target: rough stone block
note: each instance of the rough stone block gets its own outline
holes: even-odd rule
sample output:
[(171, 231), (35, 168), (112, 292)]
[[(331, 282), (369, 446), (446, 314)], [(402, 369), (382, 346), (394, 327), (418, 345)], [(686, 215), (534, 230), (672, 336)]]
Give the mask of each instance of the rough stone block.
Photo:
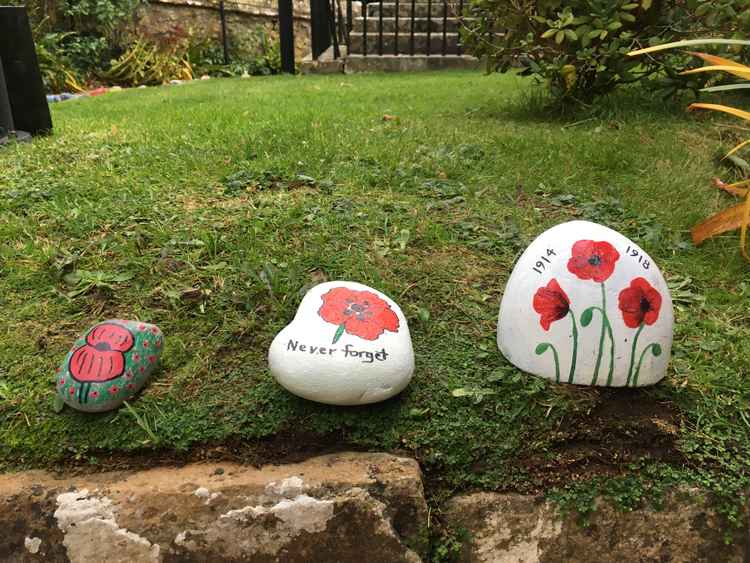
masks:
[(747, 560), (747, 522), (732, 544), (724, 543), (726, 524), (716, 512), (709, 499), (693, 490), (677, 490), (667, 495), (662, 510), (644, 509), (627, 512), (618, 511), (609, 502), (599, 501), (587, 527), (581, 527), (575, 514), (561, 516), (554, 505), (540, 497), (509, 494), (480, 493), (456, 497), (449, 502), (445, 515), (446, 522), (454, 529), (468, 532), (461, 557), (463, 563), (598, 563), (607, 562), (670, 563), (703, 562), (742, 563)]
[(231, 463), (190, 465), (180, 468), (160, 468), (135, 472), (106, 473), (61, 479), (44, 472), (0, 475), (0, 561), (143, 563), (175, 561), (216, 562), (363, 563), (418, 563), (427, 515), (420, 470), (416, 461), (385, 454), (342, 453), (314, 458), (301, 463), (254, 468)]

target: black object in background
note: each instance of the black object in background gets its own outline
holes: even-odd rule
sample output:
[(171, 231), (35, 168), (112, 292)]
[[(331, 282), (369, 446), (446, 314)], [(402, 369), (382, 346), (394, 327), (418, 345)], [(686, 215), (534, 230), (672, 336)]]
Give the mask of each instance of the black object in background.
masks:
[[(37, 58), (26, 8), (18, 7), (0, 6), (0, 63), (4, 75), (5, 91), (0, 93), (0, 129), (21, 132), (27, 132), (34, 135), (52, 132), (52, 123)], [(0, 89), (4, 85), (0, 79)], [(4, 123), (8, 118), (11, 123)]]
[(280, 43), (281, 69), (283, 73), (295, 73), (294, 33), (293, 22), (293, 7), (292, 0), (278, 0)]

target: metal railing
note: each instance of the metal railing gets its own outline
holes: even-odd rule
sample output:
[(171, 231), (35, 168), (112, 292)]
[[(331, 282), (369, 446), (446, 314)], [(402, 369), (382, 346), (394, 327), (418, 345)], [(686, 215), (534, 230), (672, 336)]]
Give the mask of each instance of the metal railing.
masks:
[[(348, 53), (368, 56), (425, 54), (431, 56), (463, 55), (463, 50), (458, 32), (464, 9), (464, 0), (390, 0), (384, 4), (384, 0), (371, 0), (367, 2), (356, 2), (352, 0), (311, 0), (312, 53), (314, 60), (332, 46), (334, 59), (341, 56), (341, 45), (346, 45)], [(450, 25), (454, 23), (455, 29), (449, 32)], [(345, 1), (345, 10), (341, 5)], [(371, 9), (375, 5), (378, 11)]]

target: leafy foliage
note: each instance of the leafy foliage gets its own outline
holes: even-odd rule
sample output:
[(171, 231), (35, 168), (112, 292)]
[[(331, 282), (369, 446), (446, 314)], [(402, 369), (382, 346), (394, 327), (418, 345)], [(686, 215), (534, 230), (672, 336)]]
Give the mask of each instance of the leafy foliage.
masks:
[(266, 75), (277, 74), (281, 70), (280, 53), (280, 45), (277, 37), (261, 25), (249, 31), (239, 32), (230, 32), (228, 40), (229, 46), (228, 52), (230, 63), (226, 65), (222, 47), (212, 38), (191, 36), (188, 53), (188, 57), (194, 68), (196, 75), (227, 76), (256, 75)]
[(535, 76), (546, 83), (555, 100), (589, 102), (621, 85), (638, 81), (664, 71), (656, 85), (672, 93), (684, 88), (699, 89), (704, 85), (700, 78), (680, 76), (673, 68), (685, 62), (681, 55), (672, 55), (675, 60), (629, 59), (626, 54), (636, 47), (660, 44), (697, 32), (705, 27), (737, 30), (736, 20), (729, 16), (741, 11), (743, 26), (750, 22), (750, 8), (743, 1), (703, 2), (670, 2), (663, 0), (576, 0), (567, 3), (560, 0), (518, 1), (512, 0), (474, 0), (468, 11), (476, 23), (467, 23), (463, 34), (470, 52), (478, 56), (487, 57), (489, 69), (504, 72), (519, 66), (522, 74)]
[[(699, 244), (709, 238), (727, 231), (740, 228), (740, 247), (743, 257), (750, 262), (750, 255), (746, 247), (747, 232), (750, 221), (750, 180), (747, 179), (728, 185), (717, 179), (715, 183), (716, 187), (735, 196), (746, 197), (745, 202), (718, 213), (694, 227), (692, 232), (694, 243)], [(750, 88), (750, 67), (729, 59), (704, 53), (690, 53), (709, 64), (703, 67), (684, 71), (686, 75), (710, 72), (722, 72), (740, 79), (744, 82), (728, 85), (705, 87), (704, 91), (712, 92), (717, 91), (742, 90)], [(727, 44), (738, 46), (750, 45), (750, 41), (716, 39), (712, 40), (698, 39), (667, 44), (630, 53), (631, 56), (645, 54), (680, 47), (705, 44)], [(690, 110), (705, 109), (731, 115), (750, 122), (750, 112), (720, 104), (694, 103), (689, 106)], [(745, 140), (737, 145), (726, 154), (724, 158), (729, 158), (742, 149), (750, 144), (750, 140)]]
[(26, 6), (34, 26), (39, 26), (41, 32), (68, 31), (84, 34), (91, 34), (106, 37), (116, 33), (120, 24), (132, 15), (143, 0), (10, 0), (10, 4)]
[(40, 70), (44, 84), (47, 90), (52, 92), (71, 91), (77, 92), (83, 90), (80, 80), (80, 76), (69, 58), (60, 46), (63, 40), (70, 34), (62, 33), (48, 33), (36, 41), (36, 49)]
[(176, 47), (163, 48), (138, 37), (129, 47), (121, 57), (113, 61), (110, 68), (98, 75), (106, 82), (125, 86), (152, 85), (161, 84), (173, 79), (184, 80), (191, 80), (193, 76), (192, 68), (183, 50)]

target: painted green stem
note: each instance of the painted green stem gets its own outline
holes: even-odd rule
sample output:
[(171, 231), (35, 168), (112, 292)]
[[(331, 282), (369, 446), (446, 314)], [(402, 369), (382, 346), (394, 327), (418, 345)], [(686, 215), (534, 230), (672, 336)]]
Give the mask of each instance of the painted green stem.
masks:
[(595, 385), (597, 383), (600, 369), (603, 352), (604, 340), (608, 323), (606, 312), (606, 295), (604, 283), (601, 283), (602, 297), (602, 306), (601, 310), (602, 316), (602, 326), (600, 336), (598, 353), (591, 385)]
[(555, 371), (556, 375), (555, 379), (556, 383), (560, 383), (560, 369), (559, 358), (558, 353), (554, 346), (550, 343), (545, 342), (537, 345), (535, 352), (538, 355), (542, 355), (548, 349), (552, 350), (555, 366)]
[(573, 383), (575, 374), (577, 360), (578, 338), (578, 333), (577, 324), (575, 319), (575, 315), (572, 310), (568, 310), (570, 315), (572, 323), (573, 345), (571, 364), (569, 376), (568, 383)]
[[(637, 342), (638, 338), (644, 327), (644, 323), (642, 322), (634, 336), (632, 345), (631, 356), (626, 384), (627, 387), (631, 384), (631, 380), (633, 376), (633, 370), (636, 351)], [(640, 367), (640, 361), (639, 363), (639, 369)]]
[(661, 354), (661, 350), (659, 344), (655, 343), (651, 343), (645, 347), (640, 356), (633, 379), (633, 387), (637, 386), (639, 376), (642, 362), (646, 354), (651, 349), (655, 357)]
[(607, 382), (607, 386), (611, 386), (613, 379), (614, 367), (615, 349), (615, 345), (612, 327), (606, 315), (603, 316), (606, 322), (607, 330), (610, 341), (610, 362), (608, 375)]
[(345, 324), (340, 324), (342, 325), (339, 325), (333, 339), (332, 344), (336, 344), (343, 334), (345, 330)]

